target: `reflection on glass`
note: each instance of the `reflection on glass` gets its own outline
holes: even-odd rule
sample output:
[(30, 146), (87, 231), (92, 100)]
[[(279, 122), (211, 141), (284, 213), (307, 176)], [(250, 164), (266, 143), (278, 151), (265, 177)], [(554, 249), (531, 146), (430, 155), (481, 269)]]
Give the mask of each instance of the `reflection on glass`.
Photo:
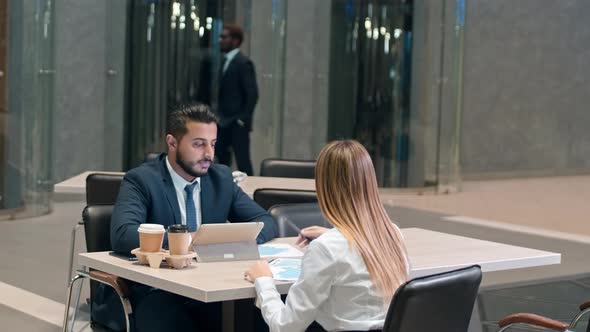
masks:
[(244, 12), (250, 12), (252, 15), (244, 15), (244, 22), (237, 22), (245, 27), (250, 27), (249, 36), (249, 44), (244, 47), (255, 63), (260, 94), (254, 115), (255, 119), (251, 138), (252, 144), (252, 158), (255, 168), (265, 158), (281, 156), (282, 150), (284, 97), (286, 76), (285, 71), (286, 46), (287, 0), (263, 0), (250, 3), (243, 1)]
[[(360, 141), (371, 153), (376, 169), (380, 185), (386, 187), (403, 187), (407, 185), (408, 135), (409, 116), (410, 64), (412, 39), (411, 32), (411, 2), (399, 0), (385, 1), (333, 1), (332, 6), (332, 36), (353, 36), (344, 40), (337, 38), (331, 38), (330, 56), (330, 69), (328, 139), (354, 138)], [(365, 28), (365, 34), (358, 34), (357, 29), (359, 24)]]
[(43, 1), (11, 1), (8, 7), (6, 1), (0, 1), (0, 78), (0, 218), (9, 217), (26, 217), (50, 212), (50, 197), (52, 190), (52, 154), (52, 124), (55, 70), (54, 63), (54, 6), (51, 0)]
[[(166, 151), (161, 136), (165, 126), (166, 112), (176, 105), (182, 103), (202, 102), (216, 107), (218, 74), (220, 66), (220, 54), (218, 46), (218, 37), (222, 25), (220, 17), (221, 9), (220, 1), (212, 0), (205, 1), (185, 0), (183, 1), (162, 1), (147, 3), (143, 1), (132, 1), (129, 14), (130, 26), (127, 49), (129, 62), (127, 66), (130, 79), (126, 94), (128, 109), (126, 123), (126, 169), (135, 166), (142, 160), (145, 153), (151, 151)], [(147, 30), (147, 39), (144, 37)]]

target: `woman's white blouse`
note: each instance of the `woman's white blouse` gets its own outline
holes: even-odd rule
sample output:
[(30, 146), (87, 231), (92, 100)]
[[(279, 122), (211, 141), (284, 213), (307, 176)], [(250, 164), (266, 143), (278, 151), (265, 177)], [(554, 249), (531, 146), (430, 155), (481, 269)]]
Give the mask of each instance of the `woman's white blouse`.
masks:
[(277, 291), (272, 278), (268, 277), (257, 278), (255, 284), (263, 317), (269, 326), (271, 332), (286, 331), (304, 331), (315, 320), (327, 331), (382, 329), (387, 308), (370, 279), (366, 266), (359, 252), (349, 246), (348, 241), (337, 229), (333, 228), (311, 242), (302, 260), (302, 269), (300, 277), (291, 287), (285, 303), (281, 301), (280, 295)]

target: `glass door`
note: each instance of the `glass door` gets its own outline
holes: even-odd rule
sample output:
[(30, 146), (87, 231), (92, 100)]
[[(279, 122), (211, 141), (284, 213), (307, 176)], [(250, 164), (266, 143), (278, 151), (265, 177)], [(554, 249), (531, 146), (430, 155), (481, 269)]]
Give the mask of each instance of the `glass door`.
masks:
[(0, 23), (0, 60), (0, 70), (3, 74), (0, 78), (0, 133), (2, 134), (0, 163), (2, 189), (1, 206), (4, 215), (12, 217), (41, 215), (50, 211), (50, 197), (52, 190), (52, 118), (53, 114), (55, 69), (54, 64), (54, 4), (52, 0), (38, 1), (11, 1), (1, 0), (0, 11), (1, 18)]
[(372, 156), (380, 186), (387, 187), (407, 187), (408, 167), (408, 131), (410, 114), (410, 84), (412, 37), (412, 5), (411, 1), (395, 0), (358, 0), (356, 1), (333, 1), (332, 6), (332, 33), (330, 53), (330, 74), (328, 124), (328, 140), (343, 138), (354, 138), (363, 144)]

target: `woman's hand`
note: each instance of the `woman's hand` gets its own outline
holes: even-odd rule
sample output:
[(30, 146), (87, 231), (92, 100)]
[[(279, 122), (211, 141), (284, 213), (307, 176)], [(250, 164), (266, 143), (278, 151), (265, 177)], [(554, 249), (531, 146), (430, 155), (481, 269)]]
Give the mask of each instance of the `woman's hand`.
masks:
[(261, 277), (272, 277), (272, 273), (269, 266), (268, 262), (265, 260), (259, 260), (246, 271), (244, 275), (246, 280), (253, 282), (258, 278)]
[(329, 230), (329, 229), (324, 227), (318, 226), (310, 226), (312, 227), (308, 227), (301, 230), (297, 240), (296, 245), (300, 247), (305, 247), (308, 245), (310, 241), (315, 239), (317, 238)]

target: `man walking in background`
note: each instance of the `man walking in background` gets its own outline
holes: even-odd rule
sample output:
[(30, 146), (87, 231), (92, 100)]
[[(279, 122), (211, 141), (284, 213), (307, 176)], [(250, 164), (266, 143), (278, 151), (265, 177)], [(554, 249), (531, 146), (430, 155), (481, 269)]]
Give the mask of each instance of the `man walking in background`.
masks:
[(235, 156), (238, 169), (250, 175), (254, 175), (250, 156), (250, 132), (252, 128), (252, 124), (254, 109), (258, 99), (258, 91), (254, 66), (251, 60), (239, 51), (243, 40), (243, 31), (238, 25), (225, 25), (220, 38), (220, 50), (225, 53), (220, 80), (219, 98), (217, 114), (219, 121), (219, 130), (216, 148), (219, 162), (226, 165), (231, 166), (232, 158), (229, 148), (231, 147)]

